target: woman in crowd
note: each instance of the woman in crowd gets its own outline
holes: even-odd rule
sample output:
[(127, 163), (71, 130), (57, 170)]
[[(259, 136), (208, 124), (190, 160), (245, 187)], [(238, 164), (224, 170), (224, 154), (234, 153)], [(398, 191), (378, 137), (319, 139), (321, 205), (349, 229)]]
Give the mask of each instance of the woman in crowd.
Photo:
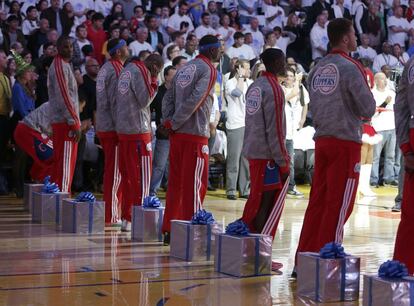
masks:
[(397, 43), (393, 45), (393, 54), (398, 60), (401, 67), (403, 67), (408, 61), (410, 57), (409, 56), (405, 51), (404, 53), (401, 47), (398, 43)]
[(121, 19), (125, 18), (124, 17), (123, 9), (123, 5), (121, 3), (117, 2), (115, 2), (112, 7), (111, 12), (105, 19), (104, 23), (104, 27), (105, 31), (108, 31), (110, 27), (114, 20), (118, 19), (119, 15), (123, 16), (122, 17)]

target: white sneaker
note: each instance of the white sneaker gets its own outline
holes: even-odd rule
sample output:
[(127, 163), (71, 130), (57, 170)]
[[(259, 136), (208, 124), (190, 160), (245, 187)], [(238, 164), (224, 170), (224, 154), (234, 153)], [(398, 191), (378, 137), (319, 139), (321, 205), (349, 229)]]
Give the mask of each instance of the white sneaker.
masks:
[(122, 224), (121, 229), (122, 232), (131, 232), (131, 222), (129, 222), (126, 220), (122, 220)]

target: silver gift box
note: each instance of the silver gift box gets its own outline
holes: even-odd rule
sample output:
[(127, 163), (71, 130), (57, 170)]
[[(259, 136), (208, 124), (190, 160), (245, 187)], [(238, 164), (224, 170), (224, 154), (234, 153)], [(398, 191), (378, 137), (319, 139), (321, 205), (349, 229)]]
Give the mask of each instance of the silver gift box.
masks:
[(414, 301), (410, 297), (414, 298), (414, 277), (405, 277), (402, 279), (389, 279), (373, 276), (364, 275), (363, 290), (363, 306), (410, 306), (414, 304)]
[(321, 259), (318, 253), (304, 252), (298, 254), (297, 262), (297, 292), (299, 296), (308, 298), (317, 302), (328, 302), (351, 301), (358, 300), (359, 296), (360, 264), (360, 258), (353, 256), (346, 256), (345, 258), (333, 259)]
[(204, 261), (209, 261), (213, 259), (214, 251), (215, 235), (222, 232), (222, 227), (220, 224), (216, 223), (208, 225), (193, 225), (191, 221), (171, 220), (170, 256), (182, 259), (189, 262)]
[(94, 233), (104, 233), (105, 223), (105, 202), (101, 201), (89, 202), (79, 202), (74, 199), (64, 199), (62, 206), (62, 231), (69, 233), (78, 233), (82, 234), (87, 233), (89, 234)]
[(60, 225), (62, 221), (62, 201), (65, 199), (70, 197), (70, 194), (65, 192), (51, 193), (33, 192), (33, 202), (32, 221), (38, 223), (55, 223)]
[(254, 234), (250, 234), (247, 236), (234, 236), (226, 234), (221, 234), (216, 236), (216, 243), (215, 262), (214, 260), (215, 271), (239, 277), (266, 275), (271, 274), (272, 241), (272, 237), (268, 235)]
[(24, 210), (27, 211), (32, 212), (32, 209), (34, 192), (41, 192), (42, 189), (44, 185), (42, 184), (30, 184), (26, 183), (25, 185), (24, 183)]
[(154, 208), (145, 208), (142, 206), (135, 206), (134, 204), (132, 214), (133, 212), (132, 220), (131, 239), (141, 242), (145, 242), (162, 241), (162, 227), (164, 211), (164, 207)]

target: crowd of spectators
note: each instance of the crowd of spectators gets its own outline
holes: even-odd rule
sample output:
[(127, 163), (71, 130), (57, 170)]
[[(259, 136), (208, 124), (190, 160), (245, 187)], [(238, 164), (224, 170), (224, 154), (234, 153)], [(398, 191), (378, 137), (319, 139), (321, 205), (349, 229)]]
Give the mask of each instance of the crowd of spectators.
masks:
[[(26, 0), (16, 1), (0, 0), (0, 136), (0, 192), (7, 192), (7, 186), (15, 188), (17, 195), (21, 195), (22, 174), (14, 174), (14, 181), (7, 184), (7, 167), (13, 164), (15, 148), (12, 135), (16, 124), (34, 109), (48, 101), (47, 86), (47, 71), (57, 53), (56, 42), (60, 36), (67, 35), (73, 39), (74, 53), (72, 63), (78, 85), (87, 103), (81, 114), (83, 136), (80, 145), (74, 183), (74, 190), (98, 189), (102, 181), (102, 154), (94, 140), (94, 111), (96, 107), (96, 78), (101, 65), (109, 59), (107, 44), (110, 38), (121, 38), (127, 42), (131, 55), (143, 59), (156, 51), (164, 57), (164, 69), (159, 78), (160, 89), (152, 105), (155, 145), (153, 179), (150, 192), (156, 193), (167, 177), (168, 140), (155, 133), (156, 127), (162, 120), (161, 108), (163, 94), (171, 84), (174, 74), (182, 65), (196, 56), (199, 39), (208, 34), (217, 35), (222, 43), (223, 53), (217, 67), (216, 101), (211, 121), (211, 136), (209, 144), (215, 162), (227, 157), (226, 184), (227, 198), (247, 197), (249, 193), (249, 176), (247, 163), (241, 155), (244, 130), (245, 96), (248, 87), (264, 68), (258, 60), (259, 54), (267, 48), (280, 48), (286, 55), (288, 68), (286, 76), (281, 83), (285, 93), (287, 125), (287, 147), (292, 159), (291, 171), (312, 167), (312, 158), (300, 163), (294, 154), (313, 150), (311, 114), (308, 110), (309, 99), (306, 82), (307, 72), (330, 51), (326, 25), (333, 19), (342, 17), (353, 20), (359, 44), (352, 56), (363, 63), (377, 104), (382, 109), (374, 116), (373, 125), (384, 140), (375, 146), (371, 184), (397, 184), (400, 167), (400, 152), (396, 145), (393, 106), (398, 78), (404, 65), (414, 52), (414, 0), (334, 0), (330, 2), (323, 0), (225, 0), (221, 1), (193, 0), (184, 1), (174, 0)], [(14, 54), (19, 54), (32, 68), (29, 73), (18, 74)], [(290, 196), (303, 196), (296, 188), (293, 174), (289, 190)]]

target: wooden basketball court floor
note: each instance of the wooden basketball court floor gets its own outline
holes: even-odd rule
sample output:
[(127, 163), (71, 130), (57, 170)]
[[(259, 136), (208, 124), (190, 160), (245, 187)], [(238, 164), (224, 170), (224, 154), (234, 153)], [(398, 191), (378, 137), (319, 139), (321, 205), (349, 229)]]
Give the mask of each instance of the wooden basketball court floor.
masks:
[[(273, 247), (273, 258), (283, 263), (284, 267), (279, 273), (264, 277), (236, 278), (214, 272), (213, 266), (208, 263), (186, 263), (169, 257), (169, 248), (157, 243), (138, 243), (130, 240), (130, 235), (108, 227), (103, 235), (85, 235), (63, 234), (56, 231), (54, 226), (31, 223), (29, 214), (23, 211), (22, 202), (11, 197), (0, 197), (0, 305), (83, 305), (136, 305), (141, 306), (232, 305), (309, 305), (313, 302), (297, 298), (295, 293), (296, 282), (289, 278), (293, 267), (293, 260), (307, 203), (308, 187), (298, 188), (306, 193), (305, 199), (288, 199), (281, 220)], [(349, 253), (361, 256), (361, 273), (375, 273), (379, 265), (392, 256), (394, 241), (400, 214), (389, 212), (397, 190), (392, 188), (375, 189), (381, 195), (373, 200), (361, 199), (355, 206), (354, 211), (346, 226), (344, 244), (345, 250)], [(245, 200), (227, 201), (223, 191), (208, 194), (204, 207), (214, 213), (217, 220), (226, 224), (241, 216)], [(335, 303), (329, 305), (359, 305), (359, 302), (341, 304)]]

